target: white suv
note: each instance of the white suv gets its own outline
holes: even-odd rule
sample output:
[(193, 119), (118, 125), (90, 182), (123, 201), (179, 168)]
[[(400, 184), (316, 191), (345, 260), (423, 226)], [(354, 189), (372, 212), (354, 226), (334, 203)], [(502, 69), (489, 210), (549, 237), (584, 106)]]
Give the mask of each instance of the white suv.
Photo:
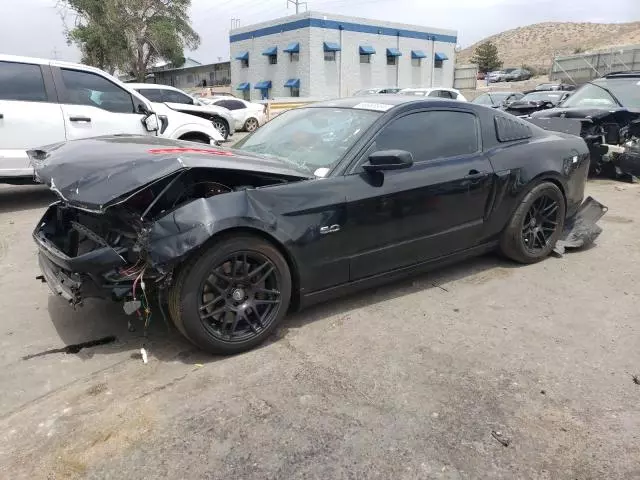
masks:
[(162, 104), (173, 110), (187, 114), (193, 115), (210, 120), (215, 128), (221, 133), (225, 141), (235, 133), (235, 120), (230, 111), (226, 108), (220, 106), (208, 105), (180, 90), (171, 86), (160, 84), (132, 83), (128, 83), (127, 86), (133, 89), (150, 101), (155, 105)]
[(86, 65), (16, 56), (0, 55), (0, 183), (30, 183), (33, 179), (33, 172), (26, 151), (38, 147), (68, 140), (105, 135), (122, 134), (156, 135), (170, 138), (188, 140), (211, 144), (220, 142), (224, 139), (209, 121), (192, 115), (181, 114), (163, 105), (152, 106), (144, 97), (103, 71)]

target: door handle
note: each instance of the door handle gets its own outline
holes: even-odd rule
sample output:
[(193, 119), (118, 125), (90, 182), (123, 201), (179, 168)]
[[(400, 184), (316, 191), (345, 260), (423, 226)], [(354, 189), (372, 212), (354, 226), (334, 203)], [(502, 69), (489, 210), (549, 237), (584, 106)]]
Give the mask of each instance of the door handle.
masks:
[(91, 122), (91, 118), (90, 117), (82, 116), (72, 116), (68, 119), (72, 122), (85, 122), (89, 123)]

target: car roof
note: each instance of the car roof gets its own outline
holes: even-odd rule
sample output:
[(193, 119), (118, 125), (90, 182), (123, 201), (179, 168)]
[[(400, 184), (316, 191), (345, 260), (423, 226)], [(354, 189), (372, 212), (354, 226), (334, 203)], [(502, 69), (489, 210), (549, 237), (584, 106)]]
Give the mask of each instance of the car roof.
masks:
[(611, 72), (599, 78), (620, 78), (629, 77), (631, 78), (640, 77), (640, 71), (618, 71), (614, 72)]
[(131, 88), (135, 88), (136, 89), (140, 88), (151, 89), (161, 89), (177, 91), (182, 93), (186, 93), (187, 92), (182, 92), (181, 90), (171, 86), (167, 85), (160, 84), (140, 83), (127, 83)]
[(397, 106), (415, 103), (426, 107), (447, 105), (459, 108), (471, 105), (469, 102), (462, 102), (451, 99), (445, 99), (433, 97), (421, 97), (393, 94), (386, 95), (372, 95), (356, 97), (348, 97), (309, 104), (306, 108), (324, 108), (329, 107), (353, 109), (354, 108), (373, 111), (384, 112)]

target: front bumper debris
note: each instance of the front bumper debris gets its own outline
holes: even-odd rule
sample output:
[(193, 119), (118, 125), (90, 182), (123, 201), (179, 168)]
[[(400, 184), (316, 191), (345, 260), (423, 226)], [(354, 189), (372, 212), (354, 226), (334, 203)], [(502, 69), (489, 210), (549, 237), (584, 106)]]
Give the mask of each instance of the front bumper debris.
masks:
[(554, 252), (559, 255), (563, 255), (566, 249), (575, 249), (584, 247), (592, 244), (602, 231), (602, 228), (597, 225), (598, 220), (607, 212), (608, 208), (589, 196), (582, 204), (576, 214), (572, 217), (566, 220), (563, 232), (554, 249)]

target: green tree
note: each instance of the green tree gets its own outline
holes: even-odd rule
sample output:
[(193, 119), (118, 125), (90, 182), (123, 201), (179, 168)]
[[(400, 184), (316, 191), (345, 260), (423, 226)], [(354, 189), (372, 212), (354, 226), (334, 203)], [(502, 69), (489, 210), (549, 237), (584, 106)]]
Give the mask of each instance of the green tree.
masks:
[(139, 81), (143, 82), (150, 65), (161, 59), (169, 61), (175, 65), (181, 65), (184, 61), (184, 48), (196, 49), (201, 40), (191, 26), (188, 13), (192, 0), (60, 0), (63, 8), (71, 11), (75, 17), (75, 25), (67, 30), (68, 42), (77, 44), (83, 55), (83, 62), (106, 70), (112, 73), (117, 69), (130, 73)]
[(474, 55), (471, 59), (471, 62), (478, 65), (479, 70), (484, 73), (500, 69), (504, 63), (499, 59), (498, 50), (495, 44), (489, 40), (479, 45), (474, 51)]

